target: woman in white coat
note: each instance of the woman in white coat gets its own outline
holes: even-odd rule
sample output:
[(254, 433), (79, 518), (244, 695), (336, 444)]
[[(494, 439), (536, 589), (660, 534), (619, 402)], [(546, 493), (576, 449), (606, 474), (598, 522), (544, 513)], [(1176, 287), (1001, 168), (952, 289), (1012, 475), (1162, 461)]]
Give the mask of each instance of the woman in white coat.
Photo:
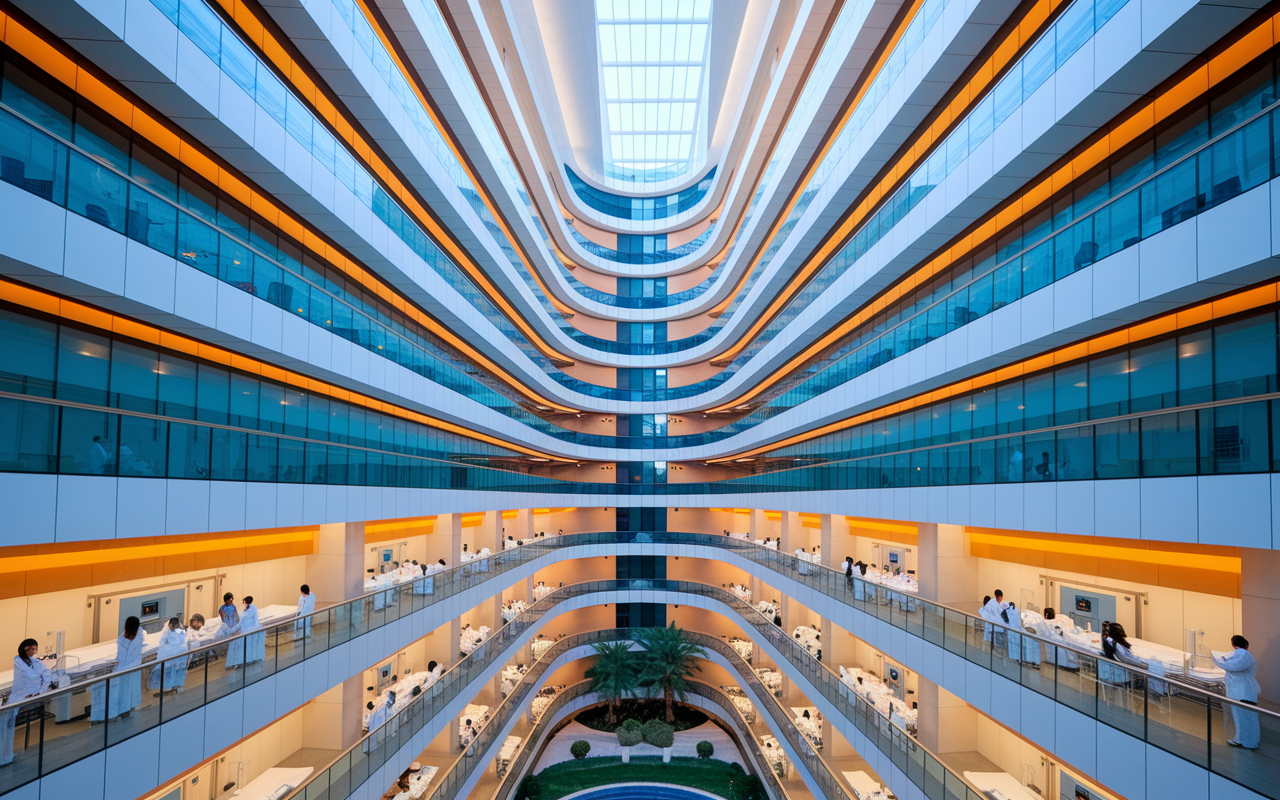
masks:
[(241, 633), (250, 634), (245, 637), (244, 652), (244, 661), (246, 665), (260, 662), (265, 660), (266, 639), (266, 632), (262, 630), (259, 620), (259, 611), (253, 603), (253, 596), (245, 596), (243, 600), (244, 606), (241, 616)]
[(188, 649), (187, 632), (182, 626), (180, 618), (172, 617), (161, 636), (157, 654), (157, 663), (150, 672), (149, 687), (150, 691), (163, 691), (182, 692), (184, 688), (189, 659), (184, 656)]
[(52, 675), (49, 669), (36, 656), (39, 650), (38, 641), (29, 638), (22, 641), (14, 659), (14, 677), (8, 700), (0, 711), (0, 766), (10, 765), (15, 757), (15, 729), (18, 710), (25, 700), (43, 693), (50, 687)]
[[(1225, 687), (1227, 697), (1253, 705), (1257, 704), (1260, 688), (1256, 678), (1257, 667), (1256, 660), (1248, 650), (1249, 641), (1241, 635), (1234, 635), (1231, 640), (1233, 651), (1228, 654), (1213, 654), (1213, 661), (1226, 672)], [(1232, 705), (1230, 709), (1234, 727), (1234, 738), (1226, 742), (1231, 746), (1255, 750), (1260, 746), (1260, 726), (1258, 713)]]
[(141, 671), (133, 668), (141, 667), (144, 638), (138, 617), (131, 616), (126, 619), (122, 633), (117, 637), (117, 655), (113, 674), (132, 670), (129, 674), (104, 682), (100, 681), (94, 684), (91, 690), (91, 721), (98, 722), (121, 716), (128, 716), (142, 701), (142, 679)]

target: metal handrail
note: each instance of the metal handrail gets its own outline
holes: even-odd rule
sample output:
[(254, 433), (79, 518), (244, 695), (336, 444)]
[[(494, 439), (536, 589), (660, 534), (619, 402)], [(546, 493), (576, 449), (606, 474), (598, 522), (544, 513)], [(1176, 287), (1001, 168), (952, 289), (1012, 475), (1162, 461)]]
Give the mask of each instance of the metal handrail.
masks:
[[(502, 782), (492, 795), (494, 800), (510, 796), (515, 789), (536, 749), (533, 745), (544, 735), (547, 724), (570, 701), (591, 693), (589, 681), (583, 681), (572, 685), (559, 692), (530, 729), (517, 754), (511, 761)], [(790, 798), (789, 794), (768, 764), (768, 759), (760, 750), (751, 725), (723, 691), (701, 681), (690, 681), (689, 692), (698, 695), (717, 705), (747, 733), (752, 741), (752, 751), (763, 763), (756, 765), (763, 776), (762, 780), (770, 784), (778, 798)]]
[[(711, 597), (720, 600), (742, 618), (747, 625), (763, 631), (772, 631), (776, 628), (759, 612), (732, 593), (722, 588), (688, 581), (668, 580), (605, 580), (585, 582), (558, 587), (515, 618), (514, 623), (526, 615), (535, 614), (540, 619), (545, 611), (565, 600), (596, 591), (665, 591)], [(798, 756), (815, 759), (830, 773), (830, 769), (807, 737), (794, 728), (794, 724), (774, 696), (761, 682), (750, 666), (728, 643), (708, 634), (686, 631), (692, 640), (719, 653), (737, 668), (754, 693), (772, 698), (769, 709), (783, 731), (795, 730), (795, 741), (790, 740)], [(868, 700), (853, 692), (853, 706), (866, 709), (883, 725), (887, 725), (915, 749), (927, 754), (965, 786), (976, 799), (984, 794), (967, 779), (951, 770), (938, 756), (872, 706)], [(521, 685), (540, 677), (548, 664), (570, 647), (601, 640), (598, 631), (559, 638), (526, 672)], [(366, 742), (380, 737), (382, 731), (393, 725), (399, 726), (398, 718), (413, 710), (414, 704), (423, 702), (420, 698), (396, 713), (396, 717), (369, 732), (341, 754), (322, 771), (315, 773), (285, 798), (295, 797), (328, 769), (356, 751), (363, 750)], [(782, 637), (797, 655), (801, 654), (843, 686), (831, 670), (801, 648), (799, 644), (783, 633)], [(439, 785), (430, 800), (447, 800), (453, 795), (441, 795)], [(754, 623), (741, 613), (744, 606), (760, 619)], [(502, 705), (524, 696), (519, 692), (513, 692)], [(467, 655), (452, 669), (458, 669), (471, 657)], [(496, 722), (492, 716), (482, 733)], [(784, 653), (784, 657), (796, 664), (792, 655)], [(814, 686), (818, 694), (822, 694), (820, 687)], [(835, 785), (845, 792), (837, 780)]]
[[(529, 560), (509, 557), (519, 549), (512, 549), (490, 554), (447, 569), (410, 578), (325, 607), (304, 615), (291, 616), (285, 621), (261, 627), (252, 631), (243, 632), (190, 649), (181, 654), (164, 659), (157, 658), (141, 665), (117, 672), (108, 673), (111, 681), (133, 673), (155, 668), (171, 661), (204, 654), (211, 654), (237, 641), (244, 641), (251, 636), (273, 633), (309, 620), (313, 623), (323, 621), (321, 617), (348, 606), (353, 608), (386, 593), (412, 588), (417, 584), (424, 584), (429, 581), (444, 581), (451, 584), (462, 576), (485, 574), (492, 578), (507, 570), (480, 569), (482, 565), (501, 566), (505, 560), (517, 561), (509, 567), (517, 566)], [(87, 686), (96, 681), (106, 681), (109, 677), (105, 675), (20, 699), (24, 702), (38, 700), (42, 702), (52, 698), (84, 691)], [(454, 595), (436, 590), (426, 596), (432, 599), (424, 604), (424, 608)], [(461, 591), (488, 581), (486, 577), (475, 581), (462, 580)], [(104, 662), (104, 667), (112, 662)]]
[[(668, 543), (675, 543), (676, 539), (669, 537), (699, 537), (694, 543), (723, 547), (725, 541), (736, 543), (723, 549), (736, 550), (747, 550), (766, 555), (767, 560), (777, 561), (789, 558), (793, 570), (798, 573), (799, 558), (794, 555), (758, 545), (752, 542), (716, 534), (693, 532), (636, 532), (563, 534), (548, 542), (579, 536), (594, 536), (633, 537), (637, 535), (656, 537), (651, 543), (664, 543), (659, 540), (668, 537)], [(917, 603), (931, 605), (946, 612), (962, 616), (973, 622), (1004, 629), (1049, 646), (1068, 650), (1094, 658), (1106, 658), (1098, 652), (1077, 646), (1064, 640), (1056, 640), (1030, 633), (1019, 627), (991, 622), (977, 615), (910, 593), (892, 589), (854, 575), (853, 581), (867, 591), (886, 592)], [(1141, 676), (1176, 686), (1187, 693), (1197, 694), (1252, 712), (1270, 715), (1280, 720), (1280, 712), (1236, 700), (1166, 675), (1157, 674), (1140, 667), (1111, 662)], [(806, 567), (820, 569), (842, 579), (846, 577), (842, 571), (822, 564), (805, 561)], [(772, 566), (762, 561), (751, 559), (765, 566)], [(848, 605), (838, 596), (828, 595)], [(571, 542), (563, 546), (576, 546)], [(540, 539), (533, 546), (543, 543)]]

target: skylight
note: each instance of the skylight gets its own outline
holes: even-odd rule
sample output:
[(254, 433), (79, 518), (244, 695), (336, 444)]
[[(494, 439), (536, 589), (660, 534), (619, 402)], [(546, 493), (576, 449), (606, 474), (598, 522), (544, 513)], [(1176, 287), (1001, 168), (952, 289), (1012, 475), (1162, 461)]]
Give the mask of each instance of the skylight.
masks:
[(681, 175), (705, 162), (706, 138), (704, 128), (707, 100), (707, 60), (712, 0), (596, 0), (602, 93), (605, 173), (610, 178), (640, 182), (662, 181)]

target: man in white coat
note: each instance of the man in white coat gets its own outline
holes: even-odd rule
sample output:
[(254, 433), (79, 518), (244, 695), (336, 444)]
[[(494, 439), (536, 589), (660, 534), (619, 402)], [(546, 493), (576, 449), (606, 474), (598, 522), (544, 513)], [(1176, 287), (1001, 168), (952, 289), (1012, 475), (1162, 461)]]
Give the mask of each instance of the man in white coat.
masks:
[(315, 611), (316, 599), (308, 584), (303, 584), (300, 588), (301, 593), (297, 603), (297, 612), (299, 619), (294, 623), (295, 637), (310, 637), (312, 633), (312, 617), (306, 616)]
[[(1229, 653), (1212, 652), (1214, 663), (1226, 671), (1225, 687), (1227, 697), (1256, 706), (1261, 687), (1256, 679), (1257, 667), (1256, 660), (1248, 650), (1249, 641), (1241, 635), (1234, 635), (1231, 640), (1233, 651)], [(1233, 739), (1227, 741), (1227, 745), (1253, 750), (1258, 749), (1260, 742), (1260, 726), (1258, 713), (1232, 705), (1230, 709), (1235, 731)]]
[(1004, 638), (1003, 631), (994, 626), (1007, 624), (1004, 618), (1007, 605), (1004, 601), (1002, 590), (996, 589), (993, 597), (989, 599), (981, 610), (980, 615), (990, 624), (984, 636), (985, 641), (992, 641), (994, 632), (998, 638), (997, 647), (1002, 646)]

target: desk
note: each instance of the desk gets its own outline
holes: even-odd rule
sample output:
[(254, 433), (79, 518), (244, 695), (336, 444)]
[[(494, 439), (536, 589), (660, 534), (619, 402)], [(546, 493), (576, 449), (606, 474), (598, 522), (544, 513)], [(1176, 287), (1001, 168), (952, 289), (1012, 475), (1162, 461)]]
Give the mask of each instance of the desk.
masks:
[(860, 800), (881, 800), (881, 798), (894, 798), (883, 785), (864, 771), (842, 772), (844, 777), (854, 791), (854, 795)]
[(244, 786), (221, 796), (228, 799), (243, 800), (277, 800), (299, 785), (311, 775), (314, 769), (310, 767), (300, 768), (270, 768)]
[(515, 756), (517, 750), (522, 742), (522, 737), (512, 735), (507, 737), (498, 754), (496, 761), (496, 771), (498, 779), (504, 777), (510, 764), (511, 759)]
[(981, 790), (992, 800), (1040, 800), (1040, 798), (1023, 786), (1013, 776), (1003, 772), (972, 772), (966, 771), (963, 776)]

